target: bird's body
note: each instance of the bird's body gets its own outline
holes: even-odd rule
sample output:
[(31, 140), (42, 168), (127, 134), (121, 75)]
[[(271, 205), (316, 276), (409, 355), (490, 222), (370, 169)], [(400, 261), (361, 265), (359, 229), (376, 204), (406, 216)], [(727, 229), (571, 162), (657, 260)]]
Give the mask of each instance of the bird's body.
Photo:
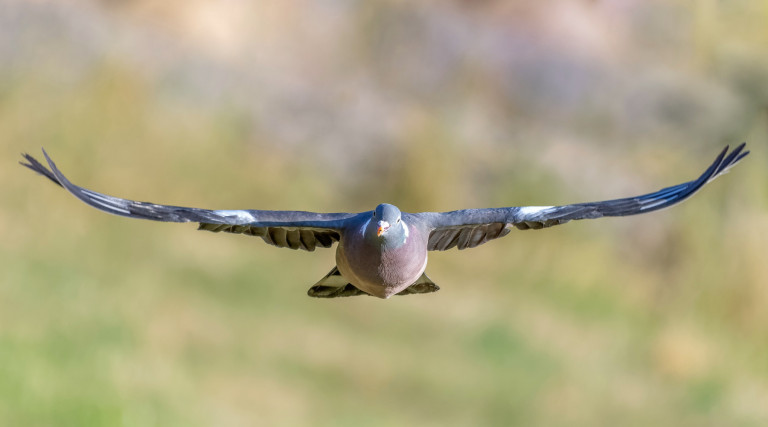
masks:
[[(346, 278), (357, 288), (371, 295), (383, 298), (387, 298), (400, 292), (414, 283), (424, 272), (427, 262), (427, 248), (428, 236), (414, 223), (410, 228), (405, 221), (400, 221), (403, 230), (389, 230), (381, 235), (377, 235), (378, 226), (376, 221), (368, 220), (359, 227), (354, 226), (346, 228), (342, 231), (336, 255), (337, 266), (342, 276)], [(387, 206), (398, 209), (391, 205), (380, 205), (380, 207)], [(396, 231), (397, 235), (389, 236)]]
[(110, 196), (74, 185), (59, 170), (44, 151), (50, 170), (28, 154), (23, 155), (27, 162), (21, 164), (58, 184), (89, 205), (112, 214), (134, 218), (173, 222), (199, 222), (199, 229), (217, 232), (221, 231), (257, 236), (274, 246), (313, 251), (317, 247), (329, 247), (338, 242), (335, 268), (308, 290), (309, 296), (327, 298), (368, 294), (382, 298), (398, 295), (435, 292), (439, 289), (425, 274), (428, 251), (471, 248), (508, 234), (511, 228), (536, 229), (562, 224), (572, 220), (640, 214), (668, 207), (689, 197), (710, 181), (727, 171), (749, 153), (742, 144), (729, 153), (726, 146), (713, 163), (698, 179), (640, 196), (606, 201), (555, 206), (539, 206), (474, 209), (445, 212), (406, 213), (389, 204), (380, 204), (372, 211), (357, 213), (320, 213), (297, 211), (237, 210), (210, 210), (139, 202)]

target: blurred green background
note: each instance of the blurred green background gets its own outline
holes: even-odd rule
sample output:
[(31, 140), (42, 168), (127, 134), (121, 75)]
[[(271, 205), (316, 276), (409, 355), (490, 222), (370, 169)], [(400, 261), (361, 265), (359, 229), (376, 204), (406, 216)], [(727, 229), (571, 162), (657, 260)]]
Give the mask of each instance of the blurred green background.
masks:
[[(526, 1), (430, 2), (322, 0), (203, 1), (0, 1), (0, 298), (0, 426), (490, 425), (759, 426), (768, 420), (768, 146), (768, 1)], [(304, 292), (334, 265), (333, 249), (307, 253), (274, 248), (245, 236), (195, 232), (195, 226), (137, 221), (102, 214), (15, 164), (21, 151), (37, 154), (43, 145), (75, 183), (121, 197), (197, 207), (363, 211), (385, 200), (411, 212), (475, 207), (564, 204), (641, 194), (697, 177), (723, 146), (747, 140), (752, 153), (745, 162), (679, 207), (638, 217), (576, 222), (542, 231), (518, 231), (474, 250), (431, 253), (428, 275), (443, 288), (438, 294), (381, 300), (363, 297), (325, 301), (307, 298)]]

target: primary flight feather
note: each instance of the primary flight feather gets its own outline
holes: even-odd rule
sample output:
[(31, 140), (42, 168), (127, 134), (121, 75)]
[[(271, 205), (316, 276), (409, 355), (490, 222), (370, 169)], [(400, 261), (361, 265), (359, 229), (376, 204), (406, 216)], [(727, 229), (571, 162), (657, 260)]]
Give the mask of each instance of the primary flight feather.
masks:
[(74, 185), (60, 171), (43, 149), (49, 169), (29, 154), (23, 154), (25, 161), (22, 165), (46, 177), (89, 205), (115, 215), (166, 222), (197, 222), (202, 230), (237, 233), (260, 237), (273, 246), (314, 251), (318, 246), (327, 248), (338, 242), (335, 268), (307, 291), (310, 296), (327, 298), (368, 294), (382, 298), (398, 295), (433, 292), (439, 289), (425, 274), (428, 251), (471, 248), (508, 234), (512, 226), (521, 229), (538, 229), (560, 224), (573, 220), (641, 214), (661, 209), (681, 202), (736, 164), (748, 154), (743, 143), (731, 151), (726, 146), (698, 179), (640, 196), (606, 201), (554, 206), (538, 206), (473, 209), (444, 212), (407, 213), (390, 204), (380, 204), (372, 211), (357, 213), (319, 213), (300, 211), (240, 210), (213, 210), (155, 204), (113, 197)]

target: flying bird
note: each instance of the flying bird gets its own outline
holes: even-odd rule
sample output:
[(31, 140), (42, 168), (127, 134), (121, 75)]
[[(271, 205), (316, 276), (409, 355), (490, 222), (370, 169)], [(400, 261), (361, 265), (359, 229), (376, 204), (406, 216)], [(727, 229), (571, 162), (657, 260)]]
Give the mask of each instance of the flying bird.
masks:
[(387, 298), (392, 296), (435, 292), (440, 288), (425, 275), (428, 251), (472, 248), (508, 234), (512, 227), (523, 230), (546, 228), (573, 220), (641, 214), (668, 207), (684, 200), (743, 159), (748, 154), (743, 143), (731, 151), (727, 145), (698, 179), (639, 196), (606, 201), (553, 206), (530, 206), (413, 213), (402, 212), (393, 204), (381, 203), (374, 210), (360, 213), (319, 213), (299, 211), (241, 210), (213, 210), (163, 205), (117, 198), (74, 185), (60, 171), (43, 149), (49, 169), (29, 154), (23, 154), (25, 161), (22, 165), (46, 177), (89, 205), (108, 213), (133, 218), (171, 222), (197, 222), (201, 230), (235, 233), (261, 237), (268, 244), (280, 247), (313, 251), (318, 247), (328, 248), (337, 242), (336, 265), (329, 273), (309, 289), (308, 296), (326, 298), (366, 295)]

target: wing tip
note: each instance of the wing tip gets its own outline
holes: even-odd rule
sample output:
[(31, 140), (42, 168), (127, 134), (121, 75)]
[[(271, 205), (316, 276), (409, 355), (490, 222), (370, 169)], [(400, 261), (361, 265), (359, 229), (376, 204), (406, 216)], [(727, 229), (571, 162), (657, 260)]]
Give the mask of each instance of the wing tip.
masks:
[[(717, 166), (714, 172), (708, 180), (708, 182), (712, 180), (718, 176), (728, 172), (731, 168), (737, 164), (749, 154), (750, 154), (750, 150), (744, 151), (747, 142), (743, 142), (728, 153), (729, 146), (727, 145), (718, 157), (715, 162)], [(727, 156), (722, 156), (728, 152)]]
[[(20, 161), (19, 160), (19, 164), (33, 171), (34, 172), (47, 178), (59, 186), (64, 187), (62, 183), (58, 178), (55, 173), (50, 170), (44, 165), (29, 153), (20, 153), (24, 160)], [(50, 160), (43, 149), (43, 152), (50, 164)]]

